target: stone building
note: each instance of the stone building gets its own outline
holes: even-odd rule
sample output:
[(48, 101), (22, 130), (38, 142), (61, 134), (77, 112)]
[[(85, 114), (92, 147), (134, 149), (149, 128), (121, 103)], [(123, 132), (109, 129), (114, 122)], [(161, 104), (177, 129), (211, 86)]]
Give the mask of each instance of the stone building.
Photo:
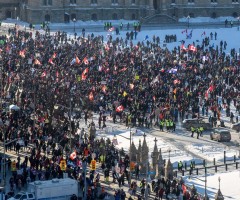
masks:
[(215, 18), (221, 16), (232, 16), (237, 18), (240, 14), (240, 0), (7, 0), (0, 0), (0, 19), (15, 18), (19, 17), (22, 20), (31, 23), (40, 23), (44, 21), (51, 22), (62, 22), (69, 23), (72, 19), (81, 20), (115, 20), (119, 19), (134, 20), (139, 20), (146, 23), (174, 23), (180, 18), (189, 16), (190, 18), (202, 16)]

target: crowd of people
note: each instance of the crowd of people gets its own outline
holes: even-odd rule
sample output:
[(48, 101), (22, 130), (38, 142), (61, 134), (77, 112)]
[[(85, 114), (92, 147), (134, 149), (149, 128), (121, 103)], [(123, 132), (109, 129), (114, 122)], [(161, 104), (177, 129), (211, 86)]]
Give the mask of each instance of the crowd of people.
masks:
[[(14, 183), (20, 188), (29, 181), (40, 180), (46, 180), (57, 177), (62, 177), (62, 172), (57, 164), (63, 159), (64, 152), (70, 161), (69, 166), (69, 176), (78, 179), (82, 189), (83, 187), (83, 177), (80, 168), (82, 162), (91, 162), (91, 153), (95, 152), (107, 182), (111, 170), (114, 179), (118, 181), (119, 187), (124, 184), (124, 179), (129, 180), (129, 159), (127, 155), (117, 151), (109, 140), (107, 146), (104, 140), (93, 140), (84, 131), (78, 132), (82, 127), (80, 120), (84, 114), (85, 124), (90, 124), (94, 113), (98, 113), (98, 124), (100, 129), (106, 127), (106, 120), (112, 119), (113, 123), (125, 122), (127, 126), (144, 126), (150, 129), (152, 125), (159, 126), (162, 132), (165, 126), (167, 131), (171, 130), (175, 131), (175, 123), (189, 117), (200, 117), (211, 110), (212, 115), (220, 122), (221, 118), (220, 110), (226, 107), (231, 114), (231, 105), (232, 101), (239, 115), (240, 109), (239, 99), (240, 77), (240, 62), (237, 54), (227, 56), (222, 47), (213, 48), (203, 39), (202, 43), (195, 48), (180, 46), (175, 48), (171, 51), (166, 48), (161, 48), (158, 36), (154, 36), (154, 40), (148, 39), (148, 45), (143, 42), (133, 43), (133, 36), (129, 35), (124, 38), (118, 38), (109, 37), (105, 43), (103, 36), (89, 35), (75, 39), (69, 38), (67, 34), (59, 31), (53, 34), (42, 34), (38, 31), (28, 32), (15, 28), (9, 29), (8, 34), (1, 36), (0, 52), (1, 58), (1, 93), (2, 101), (1, 118), (3, 123), (0, 134), (0, 139), (3, 143), (4, 137), (9, 144), (5, 146), (6, 151), (15, 150), (19, 158), (16, 162), (18, 169), (24, 169), (19, 177), (15, 172), (9, 182), (13, 190)], [(95, 189), (99, 183), (99, 174), (90, 173), (88, 181), (88, 199), (94, 199), (98, 195), (106, 194), (103, 187), (98, 193)], [(18, 141), (22, 139), (26, 148), (30, 154), (22, 163), (20, 160), (20, 147)], [(160, 187), (161, 180), (156, 194), (168, 193), (170, 187)], [(116, 199), (125, 199), (124, 191), (116, 191)], [(18, 105), (19, 110), (8, 110), (10, 104)], [(77, 157), (71, 160), (69, 156), (75, 148)], [(180, 187), (175, 184), (172, 188), (178, 195)], [(133, 196), (136, 186), (132, 182)], [(116, 172), (115, 167), (120, 165), (120, 171)], [(69, 143), (71, 137), (75, 138)], [(137, 198), (141, 199), (141, 195)]]

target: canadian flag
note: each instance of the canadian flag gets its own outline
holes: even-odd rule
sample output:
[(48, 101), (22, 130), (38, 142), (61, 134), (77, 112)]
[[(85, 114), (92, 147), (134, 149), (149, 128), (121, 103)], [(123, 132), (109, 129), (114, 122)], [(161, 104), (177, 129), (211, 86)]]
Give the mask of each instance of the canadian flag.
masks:
[(177, 79), (176, 79), (172, 82), (175, 84), (179, 84), (181, 82)]
[(94, 100), (93, 92), (91, 91), (89, 95), (89, 100), (92, 101)]
[(119, 71), (119, 72), (123, 72), (127, 70), (127, 68), (125, 67), (120, 70)]
[(112, 27), (107, 31), (111, 32), (115, 30), (114, 29), (116, 28)]
[(56, 71), (56, 82), (59, 82), (59, 73), (60, 72)]
[(89, 64), (88, 58), (86, 56), (83, 60), (84, 64), (87, 65)]
[(35, 59), (34, 64), (37, 65), (41, 65), (41, 62), (37, 59)]
[(180, 47), (181, 50), (183, 50), (187, 51), (188, 50), (184, 45), (183, 43)]
[(46, 77), (46, 73), (47, 74), (45, 70), (41, 75), (41, 78)]
[(86, 80), (87, 76), (87, 74), (89, 70), (87, 67), (83, 72), (82, 75), (82, 80)]
[(57, 55), (55, 51), (52, 57), (52, 58), (56, 58)]
[(107, 43), (105, 46), (105, 50), (108, 51), (109, 51), (110, 48), (109, 47)]
[(73, 160), (77, 157), (76, 152), (75, 151), (70, 154), (70, 159)]
[(25, 50), (21, 50), (20, 52), (19, 50), (19, 55), (23, 58), (25, 58)]
[(197, 49), (194, 45), (190, 45), (189, 48), (190, 51), (196, 52), (197, 50)]
[(116, 112), (122, 112), (124, 109), (125, 108), (121, 105), (116, 108)]
[(76, 56), (76, 64), (81, 64), (81, 63), (80, 59)]
[(102, 90), (105, 94), (106, 93), (106, 89), (107, 89), (106, 85), (104, 85), (102, 86)]
[(52, 58), (51, 59), (50, 57), (48, 62), (53, 65), (54, 65)]

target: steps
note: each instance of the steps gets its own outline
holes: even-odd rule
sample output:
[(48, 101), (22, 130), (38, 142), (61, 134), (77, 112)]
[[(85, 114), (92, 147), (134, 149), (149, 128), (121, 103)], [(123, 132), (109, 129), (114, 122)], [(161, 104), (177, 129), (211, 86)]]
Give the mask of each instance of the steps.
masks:
[(147, 24), (172, 24), (177, 22), (177, 19), (174, 18), (168, 15), (164, 14), (154, 14), (149, 16), (148, 16), (142, 19), (142, 23)]

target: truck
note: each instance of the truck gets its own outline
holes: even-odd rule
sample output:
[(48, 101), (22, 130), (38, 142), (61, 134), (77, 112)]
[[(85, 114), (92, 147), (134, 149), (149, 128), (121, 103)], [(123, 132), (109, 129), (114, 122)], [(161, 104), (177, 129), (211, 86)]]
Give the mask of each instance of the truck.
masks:
[(78, 195), (78, 182), (75, 180), (69, 178), (65, 178), (63, 179), (55, 179), (44, 181), (36, 181), (29, 183), (27, 192), (20, 192), (10, 199), (11, 200), (50, 200), (54, 199), (61, 200), (70, 200), (73, 196), (77, 197)]

